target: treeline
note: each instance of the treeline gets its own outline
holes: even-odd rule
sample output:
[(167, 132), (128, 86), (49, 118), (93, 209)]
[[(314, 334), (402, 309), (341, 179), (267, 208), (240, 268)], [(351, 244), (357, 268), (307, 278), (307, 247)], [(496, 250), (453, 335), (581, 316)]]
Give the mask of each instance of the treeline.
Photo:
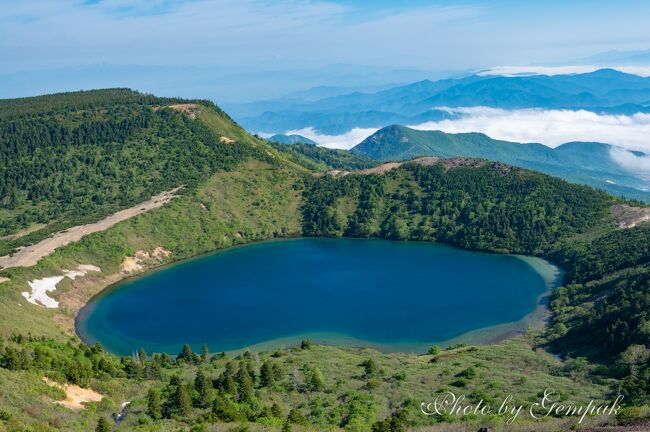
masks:
[(515, 169), (505, 171), (490, 164), (481, 167), (445, 169), (442, 165), (428, 167), (415, 164), (407, 164), (401, 168), (379, 175), (351, 175), (341, 178), (323, 177), (313, 181), (306, 191), (302, 209), (304, 221), (304, 234), (310, 236), (340, 236), (439, 241), (470, 249), (515, 253), (540, 254), (549, 250), (560, 238), (586, 230), (598, 222), (613, 199), (604, 193), (539, 174)]
[[(164, 190), (183, 184), (191, 188), (216, 171), (229, 169), (251, 156), (266, 160), (270, 156), (244, 143), (231, 144), (220, 141), (220, 136), (206, 125), (164, 105), (178, 100), (162, 99), (125, 90), (107, 91), (87, 92), (4, 101), (0, 106), (0, 235), (11, 233), (35, 223), (66, 220), (68, 224), (86, 221), (87, 216), (102, 216), (125, 206), (136, 204)], [(224, 115), (211, 103), (201, 102), (204, 109), (216, 110), (216, 115)]]
[[(164, 98), (142, 93), (126, 88), (113, 88), (107, 89), (58, 93), (31, 97), (11, 99), (0, 99), (0, 119), (22, 116), (28, 114), (35, 114), (41, 116), (46, 116), (56, 112), (65, 114), (87, 109), (92, 109), (103, 106), (119, 105), (124, 106), (134, 106), (181, 103), (183, 99), (173, 98)], [(203, 104), (207, 101), (199, 101)]]

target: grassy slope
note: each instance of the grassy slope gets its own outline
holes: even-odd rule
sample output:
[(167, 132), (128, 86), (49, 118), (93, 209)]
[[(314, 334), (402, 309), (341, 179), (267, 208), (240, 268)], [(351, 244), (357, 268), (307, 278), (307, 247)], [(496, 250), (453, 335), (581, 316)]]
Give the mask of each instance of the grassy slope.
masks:
[[(258, 365), (265, 360), (273, 359), (281, 364), (286, 377), (271, 389), (259, 389), (256, 394), (264, 404), (277, 403), (287, 412), (296, 407), (308, 420), (311, 427), (306, 429), (319, 431), (349, 429), (352, 423), (359, 422), (363, 430), (368, 430), (375, 418), (381, 419), (389, 416), (394, 409), (404, 409), (415, 424), (430, 425), (440, 420), (420, 415), (420, 403), (431, 400), (437, 394), (450, 390), (469, 395), (476, 400), (483, 398), (490, 403), (499, 403), (489, 396), (497, 390), (505, 394), (514, 393), (520, 403), (537, 401), (539, 389), (552, 385), (569, 399), (580, 399), (588, 396), (598, 399), (609, 393), (607, 383), (593, 384), (578, 376), (564, 375), (562, 363), (549, 354), (532, 351), (526, 340), (517, 339), (490, 346), (444, 351), (437, 356), (438, 362), (431, 362), (434, 356), (416, 356), (404, 354), (382, 354), (369, 349), (343, 349), (334, 347), (314, 346), (308, 350), (292, 349), (283, 351), (279, 358), (268, 352), (259, 353), (255, 360)], [(325, 378), (325, 388), (321, 391), (305, 391), (305, 370), (317, 367), (321, 369)], [(209, 376), (216, 378), (223, 369), (226, 360), (221, 360), (203, 368)], [(373, 358), (380, 372), (366, 377), (360, 363)], [(352, 401), (359, 402), (373, 415), (368, 419), (351, 411)], [(461, 380), (457, 376), (469, 368), (475, 368), (478, 372), (477, 377)], [(133, 425), (144, 412), (142, 407), (134, 409), (127, 423)], [(463, 421), (476, 422), (475, 418), (468, 416)], [(253, 430), (262, 430), (261, 425), (253, 425)], [(513, 379), (525, 374), (526, 378)], [(147, 425), (140, 430), (150, 430)], [(492, 423), (497, 424), (498, 420), (493, 418)]]
[[(531, 350), (527, 340), (520, 338), (494, 345), (445, 351), (435, 356), (416, 356), (405, 354), (382, 354), (369, 349), (343, 349), (316, 345), (307, 350), (293, 349), (283, 351), (279, 357), (273, 356), (285, 372), (285, 377), (272, 388), (263, 388), (256, 391), (257, 398), (266, 406), (277, 402), (285, 413), (296, 407), (312, 425), (304, 430), (350, 430), (352, 424), (360, 424), (360, 430), (367, 430), (374, 421), (389, 416), (393, 409), (404, 409), (413, 425), (433, 425), (441, 420), (486, 425), (486, 420), (471, 416), (444, 419), (420, 415), (420, 403), (432, 401), (435, 396), (446, 391), (467, 395), (475, 403), (480, 399), (494, 406), (501, 402), (494, 394), (514, 394), (516, 403), (527, 404), (538, 401), (540, 389), (551, 387), (559, 391), (566, 400), (574, 401), (591, 399), (604, 400), (610, 396), (611, 389), (607, 382), (592, 384), (583, 372), (571, 370), (550, 354)], [(33, 372), (14, 372), (0, 369), (0, 388), (2, 392), (2, 410), (12, 417), (6, 424), (9, 431), (12, 425), (27, 424), (36, 428), (48, 425), (56, 430), (85, 431), (92, 429), (99, 415), (107, 416), (118, 411), (122, 402), (134, 400), (125, 420), (118, 429), (127, 431), (176, 430), (184, 424), (174, 420), (152, 422), (146, 415), (143, 399), (149, 386), (161, 386), (158, 381), (138, 382), (124, 379), (91, 381), (91, 386), (109, 397), (99, 403), (90, 403), (88, 410), (73, 412), (52, 403), (63, 398), (62, 393), (45, 385), (40, 374)], [(317, 367), (324, 373), (325, 385), (322, 391), (305, 391), (305, 370)], [(226, 360), (217, 360), (201, 367), (209, 377), (216, 378), (223, 371)], [(193, 379), (197, 367), (164, 370), (165, 377), (181, 373), (187, 383)], [(373, 358), (380, 370), (372, 376), (365, 376), (360, 362)], [(256, 355), (254, 363), (258, 365), (272, 356), (268, 351)], [(275, 422), (275, 428), (268, 429), (261, 424), (252, 424), (252, 430), (278, 430), (281, 423)], [(459, 378), (469, 367), (477, 371), (476, 377)], [(496, 425), (504, 421), (496, 417), (487, 419), (487, 424)], [(217, 426), (207, 430), (233, 430)], [(364, 408), (355, 411), (356, 403)]]

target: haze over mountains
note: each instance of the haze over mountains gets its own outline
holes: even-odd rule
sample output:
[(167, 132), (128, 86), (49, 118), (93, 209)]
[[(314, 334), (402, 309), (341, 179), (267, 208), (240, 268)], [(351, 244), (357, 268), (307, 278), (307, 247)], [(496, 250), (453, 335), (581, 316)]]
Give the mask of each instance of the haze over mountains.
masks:
[(601, 114), (621, 114), (650, 113), (650, 79), (609, 69), (603, 69), (591, 73), (549, 76), (541, 75), (509, 77), (473, 75), (461, 78), (436, 81), (425, 80), (372, 93), (358, 92), (306, 102), (285, 101), (279, 100), (274, 105), (264, 102), (226, 106), (238, 122), (252, 132), (278, 133), (310, 127), (318, 133), (333, 135), (344, 133), (354, 128), (379, 128), (392, 124), (412, 124), (456, 118), (458, 114), (439, 108), (444, 107), (472, 107), (483, 106), (510, 110), (536, 108), (545, 109), (586, 110)]

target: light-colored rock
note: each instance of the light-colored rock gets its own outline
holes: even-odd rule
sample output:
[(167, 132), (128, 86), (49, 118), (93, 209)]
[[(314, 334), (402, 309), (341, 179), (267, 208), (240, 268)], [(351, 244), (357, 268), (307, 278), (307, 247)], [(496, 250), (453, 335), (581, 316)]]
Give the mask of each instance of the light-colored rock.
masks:
[(126, 256), (120, 266), (120, 271), (124, 273), (132, 273), (134, 272), (141, 271), (143, 268), (141, 264), (139, 264), (135, 257)]
[(625, 229), (626, 228), (632, 228), (639, 224), (650, 220), (650, 208), (645, 207), (635, 207), (627, 205), (615, 205), (610, 208), (610, 214), (618, 224), (619, 228)]
[(43, 380), (47, 385), (61, 389), (66, 393), (66, 400), (54, 402), (71, 410), (80, 410), (85, 408), (85, 403), (92, 402), (100, 402), (105, 396), (89, 388), (82, 388), (76, 385), (68, 384), (60, 384), (44, 377)]
[(90, 264), (80, 264), (78, 267), (79, 270), (87, 272), (93, 271), (91, 272), (101, 272), (101, 268), (97, 266)]
[(71, 278), (69, 279), (75, 280), (77, 276), (78, 277), (86, 275), (84, 271), (74, 270), (70, 270), (62, 269), (62, 271), (66, 277)]
[(148, 266), (158, 264), (171, 255), (171, 251), (166, 250), (162, 247), (158, 246), (151, 253), (143, 250), (139, 250), (135, 252), (134, 256), (129, 256), (125, 257), (120, 267), (120, 271), (123, 273), (132, 273), (142, 271)]
[(161, 260), (170, 256), (171, 255), (171, 251), (167, 250), (160, 246), (155, 248), (152, 254), (152, 257), (156, 259)]

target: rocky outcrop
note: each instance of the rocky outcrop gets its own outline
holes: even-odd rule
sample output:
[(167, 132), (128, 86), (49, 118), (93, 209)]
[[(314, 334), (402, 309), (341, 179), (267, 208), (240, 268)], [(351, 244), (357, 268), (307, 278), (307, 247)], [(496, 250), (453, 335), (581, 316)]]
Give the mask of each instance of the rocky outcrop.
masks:
[(171, 255), (171, 251), (166, 250), (162, 247), (158, 246), (153, 251), (149, 252), (143, 250), (139, 250), (135, 252), (134, 256), (126, 256), (120, 266), (120, 272), (127, 274), (139, 272), (144, 270), (148, 267), (158, 265)]
[(643, 222), (650, 221), (650, 208), (636, 207), (625, 205), (615, 205), (610, 208), (610, 214), (619, 227), (623, 229), (627, 228), (631, 228)]

